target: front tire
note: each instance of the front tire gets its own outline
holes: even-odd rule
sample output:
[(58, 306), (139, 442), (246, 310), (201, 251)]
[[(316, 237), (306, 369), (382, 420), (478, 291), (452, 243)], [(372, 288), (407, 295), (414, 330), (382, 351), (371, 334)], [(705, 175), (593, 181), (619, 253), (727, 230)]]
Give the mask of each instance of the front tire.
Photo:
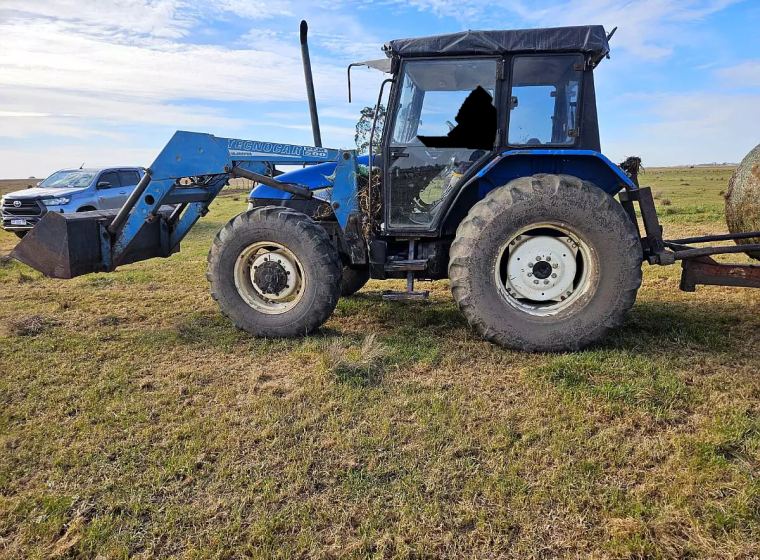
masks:
[(471, 325), (489, 341), (509, 348), (535, 352), (577, 350), (602, 339), (608, 330), (620, 325), (625, 314), (633, 306), (641, 280), (642, 251), (637, 230), (618, 202), (593, 184), (571, 176), (542, 174), (517, 179), (492, 191), (472, 208), (460, 225), (450, 252), (449, 274), (454, 299)]
[(239, 328), (257, 337), (290, 337), (309, 334), (318, 328), (330, 317), (336, 306), (340, 295), (342, 266), (337, 250), (324, 229), (307, 216), (284, 207), (259, 207), (241, 214), (231, 220), (217, 235), (208, 255), (207, 279), (211, 282), (211, 294), (223, 313)]
[(343, 297), (352, 295), (360, 290), (370, 280), (370, 273), (368, 269), (357, 269), (346, 266), (344, 266), (342, 272), (342, 286), (341, 295)]

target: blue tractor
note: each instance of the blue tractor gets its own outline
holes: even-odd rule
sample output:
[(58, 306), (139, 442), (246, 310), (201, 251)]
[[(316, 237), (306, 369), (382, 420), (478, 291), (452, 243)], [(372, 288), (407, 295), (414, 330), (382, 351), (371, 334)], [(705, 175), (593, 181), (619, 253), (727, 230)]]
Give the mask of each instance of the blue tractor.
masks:
[[(636, 159), (618, 167), (601, 153), (593, 72), (609, 52), (609, 36), (601, 26), (502, 31), (475, 31), (391, 41), (384, 47), (386, 59), (359, 63), (389, 74), (380, 90), (390, 85), (387, 114), (379, 147), (370, 145), (369, 156), (321, 146), (304, 23), (300, 35), (316, 146), (298, 146), (177, 131), (119, 212), (49, 213), (15, 249), (13, 256), (50, 276), (68, 278), (92, 272), (108, 272), (123, 264), (171, 254), (231, 177), (245, 177), (256, 182), (247, 210), (231, 220), (217, 235), (209, 252), (207, 274), (213, 297), (235, 326), (259, 337), (287, 337), (312, 333), (332, 315), (340, 296), (356, 291), (369, 279), (406, 279), (407, 291), (384, 293), (385, 299), (423, 299), (428, 294), (414, 290), (415, 280), (450, 279), (453, 297), (471, 325), (488, 340), (507, 347), (530, 351), (556, 351), (583, 348), (619, 325), (634, 302), (642, 279), (642, 261), (663, 265), (683, 260), (682, 289), (693, 291), (697, 284), (759, 285), (757, 270), (737, 276), (708, 257), (714, 253), (756, 250), (758, 246), (694, 248), (690, 245), (717, 238), (664, 241), (649, 188), (638, 186)], [(302, 168), (281, 174), (278, 165), (298, 165)], [(639, 231), (637, 205), (645, 230)]]

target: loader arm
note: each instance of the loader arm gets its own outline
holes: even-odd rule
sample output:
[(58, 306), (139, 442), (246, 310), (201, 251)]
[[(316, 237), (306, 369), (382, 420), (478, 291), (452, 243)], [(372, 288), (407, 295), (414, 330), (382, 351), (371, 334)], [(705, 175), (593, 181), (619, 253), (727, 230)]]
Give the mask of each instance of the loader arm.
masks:
[[(295, 165), (337, 162), (332, 194), (333, 209), (340, 225), (345, 228), (349, 215), (359, 212), (356, 196), (356, 151), (215, 137), (209, 134), (178, 131), (163, 149), (125, 204), (118, 212), (93, 212), (66, 215), (49, 212), (39, 223), (14, 249), (11, 255), (48, 276), (60, 278), (70, 278), (92, 272), (110, 272), (120, 265), (156, 257), (167, 257), (178, 250), (181, 241), (197, 221), (208, 212), (209, 206), (232, 176), (265, 177), (269, 182), (278, 183), (270, 177), (274, 164)], [(282, 184), (283, 190), (298, 190), (298, 186)], [(182, 185), (180, 180), (190, 178), (190, 185)]]

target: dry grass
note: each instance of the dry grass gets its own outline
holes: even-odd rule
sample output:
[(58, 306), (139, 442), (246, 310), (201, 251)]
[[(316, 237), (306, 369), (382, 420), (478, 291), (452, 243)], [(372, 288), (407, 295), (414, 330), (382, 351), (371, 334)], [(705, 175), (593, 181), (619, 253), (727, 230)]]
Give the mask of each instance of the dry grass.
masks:
[[(431, 284), (431, 302), (400, 305), (381, 301), (380, 291), (388, 285), (373, 281), (355, 297), (342, 299), (333, 318), (314, 337), (292, 340), (253, 340), (230, 326), (210, 300), (204, 276), (206, 251), (217, 229), (245, 206), (227, 196), (218, 200), (176, 256), (128, 266), (109, 276), (94, 275), (67, 281), (49, 280), (15, 262), (0, 266), (0, 490), (0, 557), (7, 558), (614, 558), (756, 558), (760, 533), (760, 387), (757, 350), (760, 339), (760, 291), (709, 287), (689, 295), (678, 291), (679, 267), (647, 267), (640, 296), (624, 327), (587, 352), (563, 355), (528, 355), (503, 350), (483, 342), (470, 330), (451, 299), (446, 281)], [(648, 170), (641, 178), (673, 202), (662, 222), (670, 237), (724, 232), (722, 191), (731, 172), (730, 168)], [(30, 337), (12, 327), (35, 315), (46, 327)], [(0, 255), (9, 252), (17, 238), (0, 232)]]
[(40, 334), (44, 331), (46, 327), (51, 325), (51, 322), (38, 315), (32, 315), (30, 316), (24, 316), (17, 318), (10, 318), (7, 322), (8, 330), (12, 336), (13, 335), (21, 337), (28, 336), (32, 336)]

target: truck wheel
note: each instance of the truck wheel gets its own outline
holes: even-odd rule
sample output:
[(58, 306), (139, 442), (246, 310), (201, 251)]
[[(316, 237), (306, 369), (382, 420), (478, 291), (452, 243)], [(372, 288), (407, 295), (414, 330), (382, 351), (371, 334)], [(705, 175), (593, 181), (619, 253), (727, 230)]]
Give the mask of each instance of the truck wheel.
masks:
[(337, 251), (325, 230), (307, 216), (287, 208), (270, 206), (256, 208), (243, 213), (232, 219), (217, 235), (208, 255), (207, 279), (211, 282), (211, 294), (225, 316), (229, 317), (235, 326), (255, 336), (268, 337), (290, 337), (311, 333), (328, 319), (336, 307), (341, 292), (341, 262)]
[(13, 232), (18, 238), (23, 239), (30, 230), (25, 230), (21, 231), (15, 231)]
[(514, 349), (534, 352), (577, 350), (601, 339), (609, 329), (619, 326), (624, 315), (633, 305), (641, 282), (642, 251), (637, 230), (618, 202), (593, 184), (571, 176), (542, 174), (517, 179), (492, 191), (473, 207), (459, 226), (450, 253), (449, 274), (453, 296), (469, 323), (489, 341)]
[(349, 296), (357, 292), (366, 284), (370, 277), (369, 269), (357, 269), (346, 266), (344, 266), (342, 272), (342, 285), (341, 296)]

